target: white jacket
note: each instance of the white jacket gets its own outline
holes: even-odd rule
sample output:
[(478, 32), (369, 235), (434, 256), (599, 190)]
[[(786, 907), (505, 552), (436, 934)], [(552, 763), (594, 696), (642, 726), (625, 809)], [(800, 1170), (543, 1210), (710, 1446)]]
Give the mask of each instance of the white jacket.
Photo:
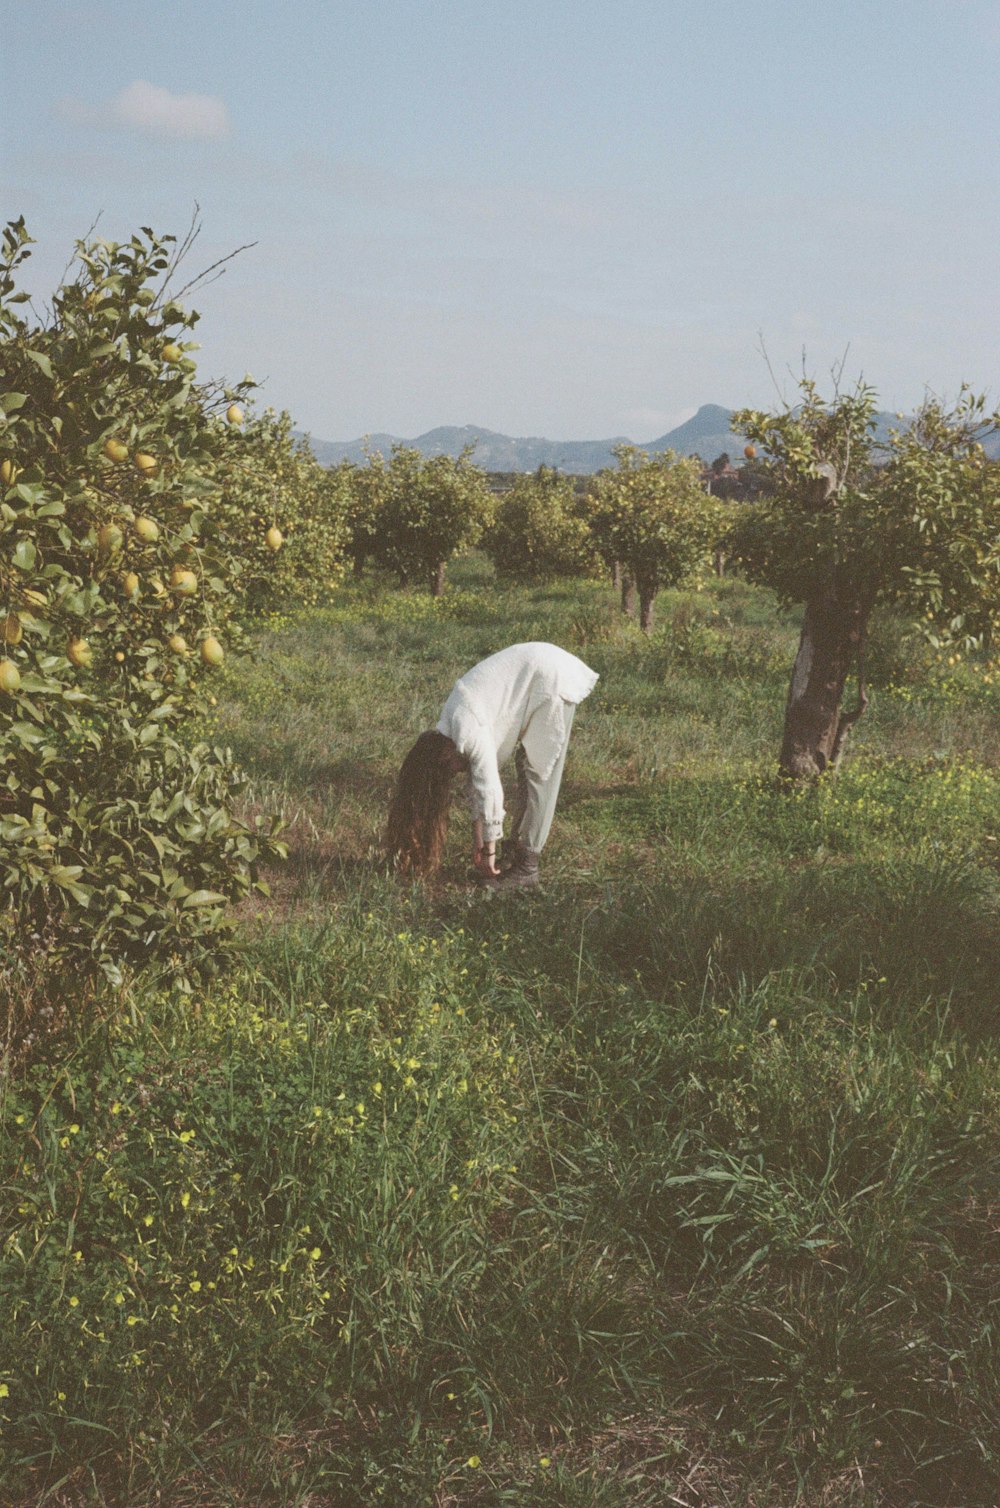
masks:
[(469, 796), (473, 818), (482, 820), (484, 838), (495, 839), (501, 836), (504, 816), (504, 797), (498, 768), (511, 757), (518, 742), (522, 744), (529, 766), (543, 782), (554, 770), (567, 738), (563, 705), (583, 702), (596, 683), (599, 675), (570, 653), (551, 643), (531, 642), (508, 647), (478, 663), (455, 683), (435, 727), (454, 742), (459, 752), (469, 760)]

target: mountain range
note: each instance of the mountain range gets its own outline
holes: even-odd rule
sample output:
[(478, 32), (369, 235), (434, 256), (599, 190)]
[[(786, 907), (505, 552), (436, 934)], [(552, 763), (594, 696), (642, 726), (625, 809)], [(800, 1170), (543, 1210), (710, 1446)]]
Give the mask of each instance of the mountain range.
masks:
[[(601, 440), (561, 441), (537, 437), (517, 438), (472, 425), (438, 427), (410, 440), (380, 432), (347, 442), (331, 442), (308, 437), (313, 452), (322, 465), (334, 465), (345, 459), (363, 465), (368, 454), (377, 451), (388, 459), (393, 445), (400, 443), (418, 450), (426, 457), (443, 454), (457, 457), (466, 446), (474, 445), (473, 461), (488, 472), (533, 472), (542, 464), (569, 474), (589, 474), (615, 464), (614, 446), (633, 442), (623, 435)], [(742, 452), (743, 439), (728, 428), (732, 410), (707, 403), (689, 420), (663, 436), (640, 445), (651, 454), (672, 448), (684, 456), (695, 451), (708, 462), (726, 450), (735, 458)]]
[[(439, 427), (410, 440), (381, 432), (343, 443), (307, 438), (318, 461), (325, 466), (334, 465), (345, 459), (363, 465), (369, 453), (380, 452), (387, 460), (395, 443), (416, 449), (426, 457), (443, 454), (455, 457), (472, 444), (474, 464), (489, 472), (533, 472), (542, 464), (569, 474), (590, 474), (615, 464), (614, 446), (635, 443), (623, 436), (591, 441), (554, 441), (539, 437), (516, 438), (473, 425)], [(702, 404), (693, 417), (660, 437), (640, 444), (641, 449), (653, 455), (671, 448), (683, 457), (695, 453), (708, 463), (726, 451), (737, 464), (742, 458), (744, 438), (730, 428), (733, 410), (714, 404)], [(901, 423), (894, 414), (883, 412), (876, 415), (876, 444), (887, 442), (889, 430)], [(1000, 435), (993, 435), (983, 442), (987, 452), (992, 458), (1000, 458)]]

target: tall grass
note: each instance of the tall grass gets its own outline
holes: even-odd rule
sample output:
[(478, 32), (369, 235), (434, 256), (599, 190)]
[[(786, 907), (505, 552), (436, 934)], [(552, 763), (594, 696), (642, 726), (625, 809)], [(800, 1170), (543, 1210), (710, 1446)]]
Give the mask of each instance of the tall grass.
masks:
[[(70, 1014), (50, 1051), (6, 1081), (0, 1124), (0, 1498), (13, 1504), (344, 1505), (856, 1505), (986, 1508), (1000, 1493), (997, 1350), (1000, 1170), (997, 700), (978, 669), (909, 664), (896, 634), (874, 712), (838, 782), (789, 797), (770, 778), (795, 627), (739, 581), (666, 597), (648, 640), (620, 620), (603, 586), (502, 592), (474, 561), (441, 601), (354, 585), (329, 607), (269, 628), (258, 660), (231, 671), (214, 733), (238, 748), (260, 805), (285, 813), (292, 857), (267, 906), (242, 915), (236, 967), (185, 1002), (134, 985), (126, 1010)], [(585, 656), (603, 677), (579, 716), (539, 897), (484, 897), (465, 885), (467, 826), (458, 809), (441, 886), (400, 886), (381, 871), (378, 836), (397, 762), (463, 668), (504, 642), (552, 637)]]

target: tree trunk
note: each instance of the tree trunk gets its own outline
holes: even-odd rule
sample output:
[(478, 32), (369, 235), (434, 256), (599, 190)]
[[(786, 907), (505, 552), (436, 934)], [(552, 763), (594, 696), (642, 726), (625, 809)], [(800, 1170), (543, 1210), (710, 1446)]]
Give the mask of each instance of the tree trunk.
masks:
[(432, 597), (438, 597), (442, 595), (445, 583), (446, 565), (446, 561), (441, 561), (431, 570), (430, 581), (430, 589)]
[(613, 589), (620, 592), (622, 585), (622, 571), (621, 562), (616, 560), (613, 564), (611, 575)]
[(653, 623), (655, 598), (657, 594), (657, 586), (641, 581), (638, 585), (639, 599), (639, 619), (640, 627), (646, 634), (651, 631)]
[(622, 568), (620, 576), (621, 611), (631, 617), (636, 617), (636, 585), (634, 579)]
[[(869, 704), (864, 682), (864, 649), (872, 601), (833, 573), (830, 581), (807, 602), (800, 639), (789, 690), (779, 766), (781, 774), (792, 780), (811, 779), (839, 763), (849, 731)], [(847, 678), (856, 664), (858, 672), (858, 707), (847, 713), (840, 710)]]

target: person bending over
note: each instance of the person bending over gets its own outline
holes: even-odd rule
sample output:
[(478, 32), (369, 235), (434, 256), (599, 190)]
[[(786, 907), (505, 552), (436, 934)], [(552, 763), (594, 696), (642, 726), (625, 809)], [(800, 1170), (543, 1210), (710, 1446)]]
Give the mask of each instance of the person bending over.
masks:
[[(480, 882), (500, 890), (531, 887), (539, 883), (539, 857), (551, 827), (576, 706), (589, 695), (599, 675), (568, 651), (550, 643), (532, 642), (509, 646), (478, 663), (455, 683), (434, 730), (422, 732), (402, 763), (391, 805), (386, 837), (388, 853), (399, 871), (432, 875), (439, 865), (446, 836), (453, 776), (465, 770), (473, 825), (473, 860)], [(501, 873), (497, 865), (497, 847), (505, 819), (504, 794), (498, 770), (514, 755), (518, 787), (512, 817), (513, 858)]]

